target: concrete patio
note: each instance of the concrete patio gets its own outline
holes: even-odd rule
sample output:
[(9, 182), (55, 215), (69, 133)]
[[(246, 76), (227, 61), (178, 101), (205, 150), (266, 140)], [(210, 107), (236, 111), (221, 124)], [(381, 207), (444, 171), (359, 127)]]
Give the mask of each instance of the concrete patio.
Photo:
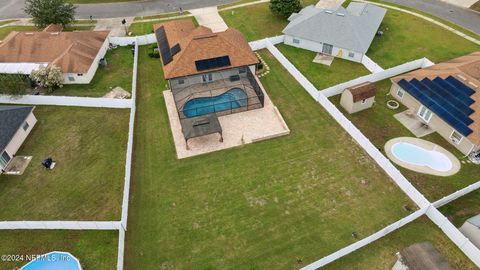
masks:
[(394, 115), (395, 120), (396, 119), (411, 132), (418, 138), (420, 138), (428, 135), (434, 132), (434, 130), (430, 128), (417, 117), (415, 113), (413, 113), (408, 110)]
[(281, 136), (288, 135), (290, 131), (283, 118), (278, 110), (271, 101), (265, 91), (264, 107), (253, 110), (217, 117), (223, 130), (223, 142), (219, 142), (220, 135), (213, 134), (191, 139), (188, 142), (189, 149), (187, 151), (187, 146), (185, 140), (175, 102), (171, 90), (163, 91), (166, 105), (178, 159), (190, 157), (221, 150), (269, 139)]

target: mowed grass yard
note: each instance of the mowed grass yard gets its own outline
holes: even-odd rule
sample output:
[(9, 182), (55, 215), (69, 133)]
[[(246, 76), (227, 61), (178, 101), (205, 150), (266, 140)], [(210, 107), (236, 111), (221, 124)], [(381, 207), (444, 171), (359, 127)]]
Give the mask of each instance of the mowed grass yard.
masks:
[(314, 63), (313, 60), (316, 56), (315, 52), (310, 51), (282, 44), (277, 45), (277, 47), (288, 60), (312, 83), (314, 84), (317, 89), (321, 90), (340, 83), (344, 82), (366, 75), (371, 74), (362, 64), (338, 58), (335, 58), (331, 66), (321, 65), (323, 64)]
[(18, 269), (29, 262), (26, 257), (28, 255), (39, 255), (55, 251), (65, 251), (70, 253), (80, 260), (82, 269), (89, 270), (93, 269), (112, 270), (117, 269), (118, 232), (114, 231), (73, 231), (51, 230), (17, 230), (11, 231), (3, 229), (0, 233), (0, 255), (15, 255), (24, 256), (22, 261), (21, 256), (18, 261), (12, 261), (0, 260), (0, 269)]
[(381, 38), (376, 36), (367, 54), (374, 61), (384, 68), (392, 67), (406, 62), (425, 57), (429, 58), (432, 62), (439, 62), (444, 61), (476, 51), (480, 50), (480, 46), (423, 19), (396, 10), (388, 9), (385, 17), (379, 29), (385, 32)]
[(397, 260), (396, 253), (413, 244), (428, 241), (436, 248), (453, 269), (469, 270), (478, 269), (456, 246), (441, 230), (426, 217), (424, 216), (367, 246), (348, 255), (322, 268), (326, 270), (344, 270), (357, 269), (380, 270), (391, 269)]
[(130, 45), (129, 46), (121, 47), (107, 51), (105, 58), (108, 62), (107, 67), (99, 66), (92, 80), (89, 84), (69, 84), (55, 90), (51, 95), (66, 96), (102, 97), (114, 88), (118, 86), (121, 87), (128, 92), (131, 92), (133, 63), (133, 56)]
[(271, 68), (271, 73), (261, 79), (268, 93), (283, 115), (292, 132), (290, 136), (177, 161), (162, 92), (165, 88), (160, 60), (148, 58), (146, 48), (142, 47), (139, 54), (139, 75), (132, 189), (126, 250), (126, 269), (155, 269), (159, 267), (179, 269), (285, 269), (298, 268), (355, 241), (350, 234), (354, 231), (364, 237), (409, 214), (403, 206), (415, 207), (397, 187), (331, 118), (296, 82), (268, 52), (260, 52)]
[[(415, 137), (412, 133), (394, 118), (394, 114), (404, 111), (407, 108), (403, 106), (396, 110), (387, 109), (386, 102), (393, 98), (388, 95), (391, 85), (390, 80), (384, 80), (376, 83), (377, 93), (375, 98), (376, 102), (373, 108), (350, 115), (340, 105), (340, 95), (329, 98), (342, 112), (346, 117), (370, 139), (375, 146), (383, 151), (385, 143), (389, 140), (397, 137), (406, 136)], [(397, 167), (429, 200), (434, 201), (480, 180), (479, 178), (480, 166), (466, 163), (462, 165), (460, 172), (452, 176), (446, 177), (441, 177), (414, 172), (398, 166)], [(461, 160), (465, 159), (461, 153), (437, 133), (434, 133), (422, 138), (437, 144), (443, 147), (455, 155)]]
[[(34, 156), (23, 176), (14, 176), (0, 175), (0, 220), (94, 220), (103, 221), (120, 219), (128, 129), (129, 110), (123, 109), (114, 109), (37, 106), (34, 112), (38, 122), (16, 155)], [(52, 157), (57, 163), (53, 170), (45, 170), (40, 163), (47, 157)]]

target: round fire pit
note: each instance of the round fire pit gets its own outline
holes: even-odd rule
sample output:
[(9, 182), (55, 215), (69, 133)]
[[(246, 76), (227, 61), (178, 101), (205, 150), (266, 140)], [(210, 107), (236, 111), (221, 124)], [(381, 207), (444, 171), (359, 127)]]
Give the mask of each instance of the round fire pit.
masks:
[(390, 100), (388, 101), (387, 102), (387, 107), (390, 109), (394, 110), (398, 109), (400, 105), (399, 104), (396, 100)]

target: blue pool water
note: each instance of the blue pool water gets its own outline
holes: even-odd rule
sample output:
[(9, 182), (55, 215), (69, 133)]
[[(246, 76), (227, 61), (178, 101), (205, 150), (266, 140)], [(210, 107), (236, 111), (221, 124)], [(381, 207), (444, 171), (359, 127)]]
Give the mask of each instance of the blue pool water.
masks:
[(393, 145), (391, 150), (395, 157), (407, 163), (414, 165), (423, 166), (427, 166), (434, 170), (442, 172), (448, 171), (452, 169), (452, 163), (450, 159), (444, 154), (440, 152), (436, 151), (430, 151), (415, 145), (408, 143), (404, 142), (400, 142)]
[(65, 252), (53, 252), (40, 256), (27, 264), (20, 269), (22, 270), (82, 270), (79, 262), (74, 256), (69, 253)]
[(233, 109), (245, 106), (247, 106), (247, 96), (243, 90), (239, 88), (233, 88), (220, 95), (212, 97), (206, 97), (196, 98), (192, 99), (185, 103), (183, 110), (184, 114), (188, 118), (207, 114), (217, 112)]

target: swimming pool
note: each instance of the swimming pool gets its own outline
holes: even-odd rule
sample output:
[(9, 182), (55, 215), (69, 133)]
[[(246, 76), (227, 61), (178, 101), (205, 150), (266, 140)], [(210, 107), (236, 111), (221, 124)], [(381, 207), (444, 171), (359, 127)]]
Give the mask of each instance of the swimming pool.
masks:
[(40, 256), (23, 266), (20, 270), (82, 270), (80, 263), (77, 258), (76, 258), (71, 254), (67, 252), (61, 252), (55, 251)]
[(394, 144), (391, 149), (392, 152), (395, 157), (402, 161), (413, 165), (422, 166), (426, 166), (434, 170), (441, 172), (446, 172), (452, 169), (452, 163), (449, 157), (442, 153), (437, 151), (425, 149), (407, 142), (400, 142)]
[(220, 95), (212, 97), (207, 97), (195, 98), (190, 100), (186, 102), (183, 108), (183, 112), (187, 118), (208, 114), (214, 112), (218, 112), (237, 108), (247, 106), (248, 102), (246, 93), (242, 89), (238, 88), (233, 88)]

